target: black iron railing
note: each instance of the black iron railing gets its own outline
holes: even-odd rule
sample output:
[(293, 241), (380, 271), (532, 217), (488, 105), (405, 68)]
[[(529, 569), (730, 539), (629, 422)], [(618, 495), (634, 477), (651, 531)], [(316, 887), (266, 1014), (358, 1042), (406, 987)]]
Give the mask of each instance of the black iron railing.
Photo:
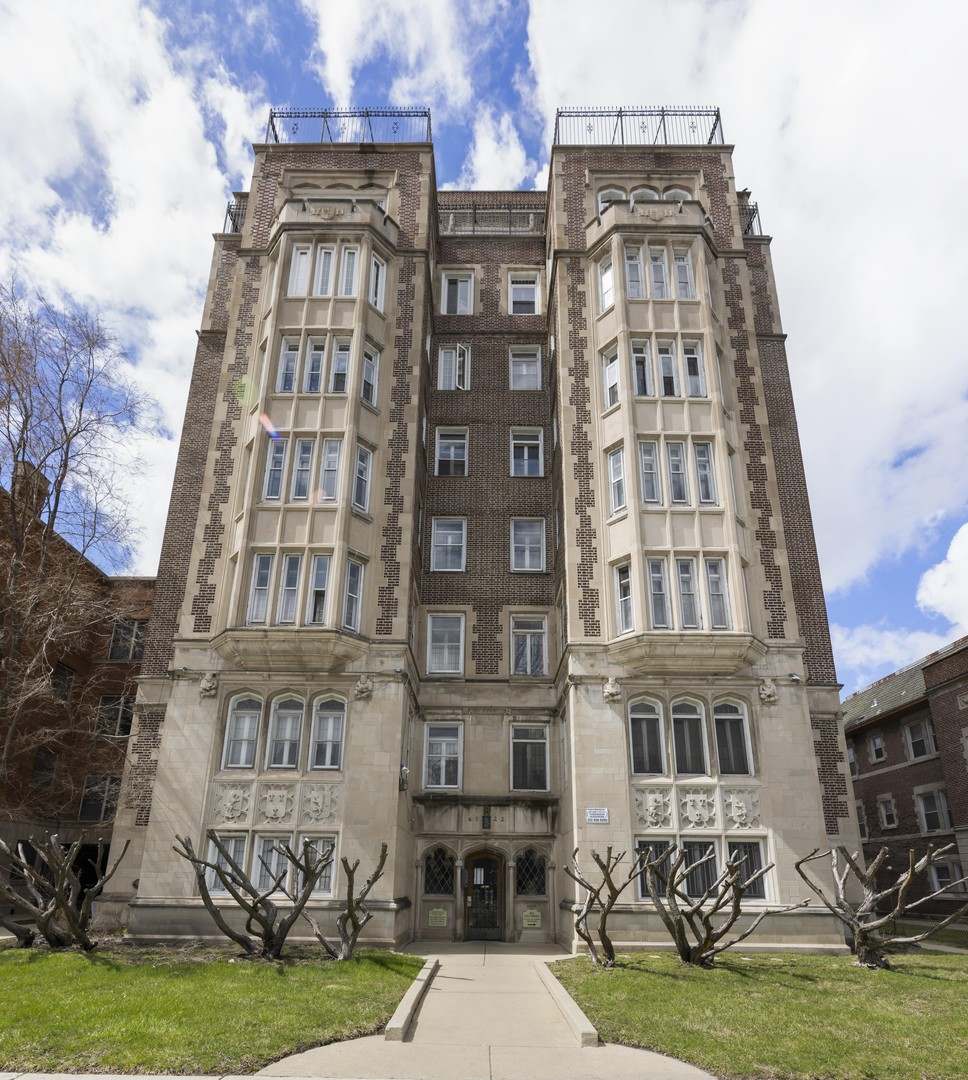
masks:
[(441, 209), (439, 214), (440, 230), (442, 234), (455, 235), (498, 234), (531, 235), (544, 235), (545, 212), (518, 207), (472, 206), (457, 209)]
[(739, 206), (740, 221), (743, 235), (762, 235), (762, 229), (759, 215), (758, 204), (754, 203), (746, 203)]
[(223, 233), (241, 233), (245, 220), (247, 204), (247, 195), (239, 195), (227, 205)]
[(722, 144), (724, 140), (719, 108), (709, 107), (621, 107), (617, 108), (565, 108), (557, 109), (553, 145), (671, 145)]
[(399, 108), (388, 107), (373, 109), (270, 109), (265, 141), (275, 143), (384, 143), (431, 142), (431, 119), (429, 109)]

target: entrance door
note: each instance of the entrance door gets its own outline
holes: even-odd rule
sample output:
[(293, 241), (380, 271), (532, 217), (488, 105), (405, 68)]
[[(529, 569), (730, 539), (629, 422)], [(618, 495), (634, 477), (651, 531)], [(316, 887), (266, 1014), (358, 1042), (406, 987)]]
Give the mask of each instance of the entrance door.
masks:
[(504, 862), (500, 856), (486, 852), (468, 857), (465, 861), (467, 880), (465, 891), (465, 940), (504, 940)]

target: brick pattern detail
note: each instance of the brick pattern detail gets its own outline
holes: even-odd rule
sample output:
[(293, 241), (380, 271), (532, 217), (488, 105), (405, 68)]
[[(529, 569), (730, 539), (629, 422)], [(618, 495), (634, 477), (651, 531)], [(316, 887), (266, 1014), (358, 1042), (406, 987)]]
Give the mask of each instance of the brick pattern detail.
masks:
[(211, 609), (216, 597), (215, 569), (222, 552), (222, 539), (225, 528), (222, 512), (230, 497), (230, 483), (235, 467), (235, 450), (238, 440), (237, 426), (241, 418), (242, 406), (234, 387), (248, 374), (261, 273), (261, 259), (255, 255), (245, 261), (240, 291), (240, 302), (233, 344), (234, 358), (227, 368), (227, 377), (222, 394), (224, 412), (215, 442), (216, 454), (213, 472), (214, 486), (207, 503), (208, 521), (204, 528), (205, 547), (196, 572), (195, 593), (192, 599), (191, 610), (194, 620), (193, 628), (195, 633), (209, 633), (212, 625)]
[(209, 312), (209, 329), (227, 332), (229, 317), (228, 312), (238, 255), (238, 250), (241, 243), (241, 234), (229, 234), (219, 241), (219, 258), (214, 289)]
[(145, 826), (149, 823), (162, 734), (162, 728), (165, 716), (165, 708), (144, 709), (137, 719), (137, 732), (132, 741), (130, 751), (131, 763), (128, 770), (125, 790), (122, 796), (123, 809), (135, 810), (135, 826)]
[(829, 835), (839, 834), (841, 830), (840, 820), (848, 817), (848, 792), (847, 779), (844, 772), (844, 755), (840, 748), (840, 729), (837, 716), (811, 716), (811, 729), (820, 736), (814, 736), (818, 771), (822, 794), (822, 804), (825, 828)]

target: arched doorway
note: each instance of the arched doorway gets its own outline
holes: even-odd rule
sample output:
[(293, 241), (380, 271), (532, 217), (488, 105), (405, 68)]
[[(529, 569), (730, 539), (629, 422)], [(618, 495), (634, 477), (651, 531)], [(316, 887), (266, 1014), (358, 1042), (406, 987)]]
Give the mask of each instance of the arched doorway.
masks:
[(505, 859), (494, 851), (480, 851), (465, 857), (464, 864), (466, 877), (464, 886), (465, 940), (504, 940), (505, 904)]

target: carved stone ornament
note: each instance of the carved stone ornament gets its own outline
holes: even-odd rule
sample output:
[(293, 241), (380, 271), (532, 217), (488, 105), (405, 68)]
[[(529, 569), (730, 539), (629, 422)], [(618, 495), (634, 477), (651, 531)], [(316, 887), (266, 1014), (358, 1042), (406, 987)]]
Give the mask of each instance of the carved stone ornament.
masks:
[(762, 681), (759, 686), (759, 695), (761, 703), (768, 705), (773, 705), (777, 703), (777, 689), (772, 679), (767, 678)]
[(218, 690), (218, 681), (216, 673), (206, 673), (202, 675), (199, 684), (199, 694), (200, 698), (207, 698), (216, 697)]
[(636, 202), (633, 208), (633, 213), (637, 216), (644, 217), (654, 221), (678, 215), (682, 209), (682, 201), (675, 204), (668, 204), (665, 206), (652, 206), (642, 203)]
[(279, 823), (291, 821), (294, 799), (294, 787), (290, 785), (264, 785), (259, 792), (259, 812), (264, 822)]
[(742, 829), (759, 828), (761, 823), (759, 793), (754, 789), (728, 789), (723, 792), (724, 809), (727, 829)]
[(317, 784), (309, 786), (304, 792), (302, 814), (303, 820), (316, 824), (324, 824), (335, 823), (337, 814), (340, 790), (340, 785), (332, 784)]
[(622, 698), (622, 692), (621, 687), (614, 677), (610, 676), (603, 681), (603, 698), (606, 703), (613, 704), (621, 702)]
[(216, 786), (215, 803), (215, 818), (221, 822), (238, 822), (247, 818), (249, 809), (251, 794), (249, 786), (241, 784), (225, 784)]
[(354, 690), (354, 695), (358, 700), (369, 701), (373, 695), (374, 685), (372, 680), (367, 674), (362, 674), (355, 685)]
[(343, 207), (339, 206), (310, 206), (308, 209), (309, 214), (325, 221), (332, 221), (344, 216), (345, 211)]
[(652, 829), (668, 829), (672, 828), (671, 813), (671, 802), (669, 789), (655, 788), (646, 788), (635, 791), (635, 808), (637, 825)]
[(710, 790), (693, 789), (679, 790), (679, 813), (681, 828), (707, 828), (716, 825), (716, 809), (714, 792)]

